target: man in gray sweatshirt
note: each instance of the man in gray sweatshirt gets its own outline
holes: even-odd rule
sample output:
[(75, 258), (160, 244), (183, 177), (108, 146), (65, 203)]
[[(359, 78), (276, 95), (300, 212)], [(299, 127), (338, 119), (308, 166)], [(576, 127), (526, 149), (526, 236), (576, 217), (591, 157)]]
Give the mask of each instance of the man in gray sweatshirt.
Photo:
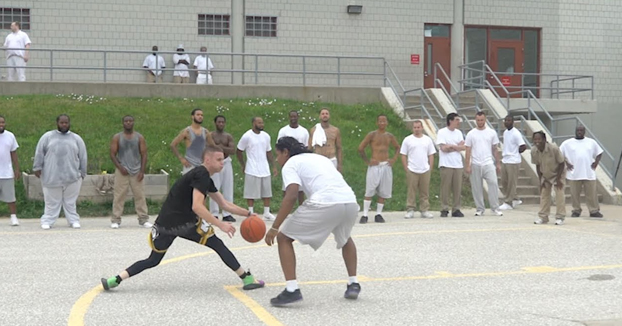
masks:
[(45, 210), (41, 218), (41, 229), (50, 229), (60, 215), (61, 205), (68, 223), (72, 228), (80, 228), (79, 217), (76, 211), (76, 203), (83, 179), (86, 175), (87, 163), (87, 154), (84, 142), (80, 136), (70, 131), (70, 119), (68, 115), (62, 114), (57, 117), (57, 130), (47, 131), (40, 139), (36, 148), (33, 169), (35, 176), (41, 179), (45, 206)]

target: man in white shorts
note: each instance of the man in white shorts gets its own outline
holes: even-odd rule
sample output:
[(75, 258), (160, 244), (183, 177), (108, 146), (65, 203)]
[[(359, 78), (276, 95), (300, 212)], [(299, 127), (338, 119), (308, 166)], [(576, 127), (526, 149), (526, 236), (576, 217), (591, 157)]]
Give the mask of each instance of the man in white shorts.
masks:
[(19, 81), (21, 82), (26, 81), (25, 70), (25, 66), (29, 59), (29, 49), (31, 45), (31, 41), (26, 33), (20, 30), (20, 22), (13, 22), (10, 26), (11, 32), (6, 38), (4, 44), (4, 48), (22, 49), (26, 50), (6, 50), (6, 54), (8, 70), (8, 81)]
[(406, 137), (402, 143), (400, 151), (402, 162), (407, 178), (407, 212), (404, 218), (409, 219), (413, 218), (416, 205), (416, 194), (419, 193), (419, 206), (421, 218), (433, 218), (433, 216), (429, 211), (429, 188), (432, 170), (434, 165), (434, 155), (436, 151), (434, 144), (430, 137), (423, 134), (423, 126), (421, 120), (413, 121), (413, 134)]
[(20, 170), (18, 162), (17, 150), (19, 146), (13, 133), (5, 129), (6, 118), (0, 115), (0, 201), (7, 203), (10, 213), (10, 221), (12, 226), (18, 226), (19, 222), (16, 213), (15, 180), (20, 179)]
[[(298, 122), (299, 114), (296, 110), (289, 111), (289, 124), (281, 128), (278, 133), (277, 137), (277, 141), (283, 137), (287, 136), (292, 137), (298, 141), (306, 146), (309, 140), (309, 133), (306, 128), (300, 126)], [(299, 191), (298, 199), (300, 206), (304, 201), (305, 197), (303, 191)], [(285, 193), (285, 185), (283, 185), (282, 189)]]
[[(253, 128), (245, 133), (241, 138), (237, 146), (236, 154), (242, 168), (242, 172), (245, 176), (244, 189), (244, 198), (247, 199), (248, 209), (253, 212), (255, 199), (263, 199), (264, 207), (264, 211), (263, 218), (272, 222), (275, 218), (270, 212), (270, 204), (272, 195), (271, 184), (270, 165), (273, 166), (273, 173), (276, 177), (277, 171), (273, 163), (273, 159), (270, 136), (264, 130), (264, 123), (262, 118), (255, 116), (252, 120)], [(246, 152), (247, 162), (244, 158), (243, 152)]]
[(193, 65), (197, 72), (196, 84), (205, 84), (212, 85), (213, 81), (211, 71), (214, 67), (214, 66), (210, 58), (206, 55), (207, 49), (204, 45), (200, 48), (200, 52), (205, 53), (196, 57)]
[[(283, 137), (276, 144), (278, 162), (282, 167), (283, 182), (286, 186), (286, 192), (275, 220), (265, 237), (266, 243), (270, 246), (274, 244), (277, 237), (280, 261), (286, 281), (286, 289), (270, 301), (273, 306), (284, 306), (302, 300), (302, 296), (296, 278), (296, 260), (293, 245), (294, 240), (309, 245), (315, 250), (319, 249), (332, 232), (337, 245), (337, 249), (341, 249), (348, 274), (348, 284), (344, 295), (345, 299), (357, 299), (361, 289), (357, 279), (357, 252), (355, 244), (351, 238), (351, 232), (357, 218), (359, 208), (354, 193), (330, 160), (322, 155), (310, 153), (306, 146), (291, 137)], [(304, 191), (308, 199), (289, 218), (300, 189)]]

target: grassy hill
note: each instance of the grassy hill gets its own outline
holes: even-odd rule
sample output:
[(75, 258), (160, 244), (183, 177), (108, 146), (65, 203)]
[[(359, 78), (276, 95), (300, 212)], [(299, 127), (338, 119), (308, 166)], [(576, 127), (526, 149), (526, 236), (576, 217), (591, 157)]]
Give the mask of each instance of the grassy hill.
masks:
[[(309, 129), (318, 121), (319, 109), (325, 106), (331, 108), (331, 123), (341, 129), (344, 149), (344, 177), (355, 191), (361, 203), (365, 188), (366, 167), (357, 152), (358, 145), (368, 132), (376, 129), (375, 122), (378, 114), (383, 113), (389, 117), (389, 129), (400, 141), (411, 132), (403, 124), (399, 117), (379, 104), (365, 105), (339, 105), (327, 103), (308, 103), (270, 98), (240, 99), (122, 98), (104, 98), (78, 94), (60, 94), (55, 96), (26, 96), (0, 97), (0, 114), (6, 117), (6, 129), (15, 134), (19, 144), (18, 155), (22, 171), (31, 172), (36, 144), (43, 133), (56, 128), (55, 116), (66, 112), (71, 118), (71, 130), (84, 138), (88, 152), (88, 174), (96, 174), (114, 171), (114, 166), (109, 158), (109, 143), (112, 136), (122, 130), (122, 116), (129, 114), (135, 116), (135, 129), (144, 135), (148, 146), (148, 173), (158, 173), (161, 168), (169, 173), (173, 183), (180, 176), (181, 165), (170, 150), (169, 144), (179, 131), (191, 122), (190, 111), (195, 108), (202, 108), (205, 116), (204, 126), (213, 131), (213, 117), (220, 113), (227, 117), (227, 131), (233, 135), (236, 141), (251, 127), (251, 117), (262, 116), (265, 122), (265, 131), (270, 134), (274, 144), (279, 129), (288, 123), (288, 111), (296, 110), (300, 111), (300, 124)], [(393, 198), (386, 203), (385, 210), (405, 210), (406, 191), (405, 176), (401, 164), (395, 164), (394, 169), (394, 183)], [(18, 182), (16, 187), (20, 217), (39, 217), (43, 211), (43, 203), (26, 199), (22, 183)], [(111, 211), (111, 204), (95, 204), (86, 202), (79, 204), (78, 212), (83, 216), (109, 216)], [(234, 158), (235, 190), (235, 203), (244, 207), (246, 201), (242, 199), (243, 181), (238, 162)], [(435, 168), (430, 191), (432, 209), (438, 210), (439, 174)], [(272, 211), (277, 211), (282, 197), (280, 178), (274, 178)], [(159, 207), (158, 203), (150, 203), (150, 214), (157, 214)], [(6, 205), (0, 204), (0, 216), (9, 215)], [(133, 208), (129, 203), (126, 207), (126, 213), (133, 213)], [(469, 201), (469, 193), (463, 198)]]

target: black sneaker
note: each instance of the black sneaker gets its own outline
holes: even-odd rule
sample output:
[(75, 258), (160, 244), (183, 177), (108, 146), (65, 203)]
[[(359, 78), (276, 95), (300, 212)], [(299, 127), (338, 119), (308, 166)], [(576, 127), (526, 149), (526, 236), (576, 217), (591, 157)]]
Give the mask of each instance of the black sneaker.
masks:
[(354, 300), (357, 299), (359, 294), (361, 290), (361, 287), (359, 283), (352, 283), (347, 286), (347, 290), (345, 292), (344, 296), (347, 300), (348, 299)]
[(362, 216), (360, 219), (359, 223), (362, 224), (366, 224), (368, 221), (368, 217), (366, 216)]
[(597, 212), (592, 213), (591, 212), (589, 216), (592, 218), (603, 218), (602, 212), (601, 214), (598, 210)]
[(377, 214), (376, 216), (375, 214), (375, 222), (378, 223), (385, 223), (385, 221), (381, 214)]
[(572, 212), (571, 217), (576, 218), (576, 217), (580, 217), (580, 212)]
[(223, 219), (224, 222), (237, 222), (235, 221), (237, 220), (230, 215), (226, 215), (228, 216), (224, 216)]
[(442, 210), (440, 213), (440, 217), (448, 217), (449, 212), (445, 210)]
[(296, 289), (294, 292), (290, 292), (285, 289), (279, 295), (275, 297), (270, 300), (271, 305), (277, 307), (281, 307), (295, 302), (300, 301), (303, 299), (300, 289)]
[(452, 217), (464, 217), (464, 214), (459, 210), (455, 210), (454, 212), (453, 210)]

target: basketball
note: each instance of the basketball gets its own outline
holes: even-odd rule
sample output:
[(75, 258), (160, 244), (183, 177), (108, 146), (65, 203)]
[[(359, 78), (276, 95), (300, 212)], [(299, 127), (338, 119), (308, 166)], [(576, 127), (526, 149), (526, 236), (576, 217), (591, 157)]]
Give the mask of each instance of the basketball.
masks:
[(254, 243), (260, 241), (264, 238), (266, 231), (266, 226), (264, 221), (255, 215), (252, 215), (244, 220), (241, 224), (240, 228), (240, 232), (242, 236), (247, 242)]

